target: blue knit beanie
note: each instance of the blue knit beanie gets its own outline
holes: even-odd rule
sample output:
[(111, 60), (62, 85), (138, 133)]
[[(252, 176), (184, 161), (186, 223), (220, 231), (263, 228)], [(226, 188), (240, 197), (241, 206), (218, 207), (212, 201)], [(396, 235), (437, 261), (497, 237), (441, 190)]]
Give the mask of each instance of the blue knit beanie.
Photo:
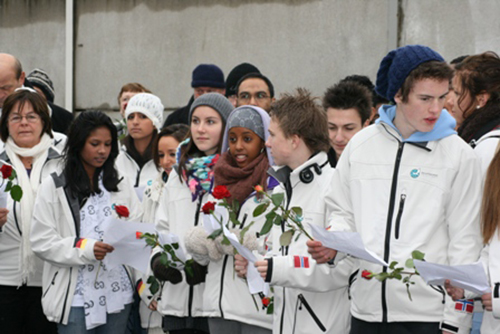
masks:
[(212, 64), (200, 64), (193, 70), (192, 77), (192, 81), (191, 85), (193, 88), (200, 87), (225, 88), (225, 84), (223, 71), (217, 66)]
[(444, 62), (444, 59), (437, 52), (426, 46), (420, 45), (408, 45), (391, 51), (382, 59), (377, 75), (376, 84), (376, 93), (386, 98), (386, 99), (394, 102), (394, 97), (412, 70), (413, 70), (421, 64), (430, 61), (435, 61)]

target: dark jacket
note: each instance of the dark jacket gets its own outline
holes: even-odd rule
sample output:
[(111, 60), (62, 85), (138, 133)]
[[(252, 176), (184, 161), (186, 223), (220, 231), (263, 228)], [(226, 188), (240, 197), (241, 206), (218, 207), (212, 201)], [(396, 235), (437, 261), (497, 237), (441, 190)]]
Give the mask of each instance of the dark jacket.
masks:
[(164, 128), (170, 125), (175, 124), (184, 124), (189, 125), (189, 112), (192, 104), (194, 100), (194, 95), (192, 95), (187, 105), (181, 108), (176, 110), (171, 114), (169, 115), (164, 123), (162, 128)]
[(67, 110), (50, 102), (47, 102), (52, 110), (52, 114), (51, 118), (53, 131), (62, 133), (66, 134), (74, 118), (73, 114)]

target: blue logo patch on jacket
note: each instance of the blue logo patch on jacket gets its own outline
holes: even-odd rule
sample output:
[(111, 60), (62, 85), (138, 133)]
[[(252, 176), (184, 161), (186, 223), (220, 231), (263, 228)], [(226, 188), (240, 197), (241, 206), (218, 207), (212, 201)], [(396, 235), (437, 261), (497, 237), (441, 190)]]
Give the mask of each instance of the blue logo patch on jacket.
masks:
[(410, 176), (413, 178), (418, 178), (420, 175), (420, 170), (418, 169), (414, 169), (410, 172)]

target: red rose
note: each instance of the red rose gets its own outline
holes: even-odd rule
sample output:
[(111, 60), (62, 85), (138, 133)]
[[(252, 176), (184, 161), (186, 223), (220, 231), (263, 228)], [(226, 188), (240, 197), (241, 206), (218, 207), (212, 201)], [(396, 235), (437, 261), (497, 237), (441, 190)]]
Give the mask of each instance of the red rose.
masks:
[(205, 203), (202, 208), (202, 212), (205, 214), (209, 214), (213, 211), (215, 210), (215, 202), (210, 202)]
[(266, 297), (262, 298), (262, 303), (264, 307), (268, 307), (270, 303), (270, 299), (269, 297)]
[(0, 168), (0, 170), (3, 179), (6, 179), (10, 177), (12, 173), (12, 166), (5, 164)]
[(217, 186), (213, 189), (212, 194), (214, 198), (219, 199), (229, 198), (231, 195), (226, 186), (220, 186)]
[(130, 213), (129, 212), (128, 208), (126, 206), (116, 205), (115, 206), (115, 210), (117, 214), (120, 218), (128, 218)]
[(367, 270), (363, 270), (362, 273), (362, 278), (364, 278), (368, 280), (371, 280), (373, 277), (373, 273)]

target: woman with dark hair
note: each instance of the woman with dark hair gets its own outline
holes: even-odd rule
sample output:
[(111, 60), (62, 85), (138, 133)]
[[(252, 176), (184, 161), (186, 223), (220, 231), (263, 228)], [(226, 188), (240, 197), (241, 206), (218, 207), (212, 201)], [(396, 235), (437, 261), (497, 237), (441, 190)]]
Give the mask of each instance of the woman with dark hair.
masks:
[(150, 185), (159, 171), (153, 160), (153, 151), (152, 147), (162, 123), (163, 117), (163, 106), (159, 98), (153, 94), (145, 93), (138, 93), (131, 98), (126, 107), (125, 114), (129, 134), (123, 140), (123, 145), (117, 160), (117, 167), (122, 174), (134, 182), (133, 186), (136, 190), (138, 196), (142, 200), (143, 195), (146, 185)]
[(17, 175), (14, 181), (23, 189), (23, 195), (20, 202), (14, 202), (9, 195), (6, 208), (0, 208), (0, 326), (2, 333), (56, 333), (56, 326), (45, 319), (40, 301), (42, 294), (42, 282), (41, 278), (43, 262), (33, 254), (29, 238), (30, 234), (34, 202), (42, 179), (55, 171), (58, 166), (59, 154), (52, 146), (52, 139), (51, 122), (46, 101), (35, 91), (31, 89), (24, 88), (17, 90), (5, 100), (0, 121), (0, 136), (5, 145), (5, 151), (0, 155), (0, 159), (4, 163), (12, 165)]
[(141, 216), (140, 204), (126, 178), (120, 178), (115, 166), (115, 159), (118, 154), (117, 132), (111, 120), (100, 111), (89, 111), (81, 114), (70, 127), (67, 144), (65, 148), (63, 170), (60, 174), (53, 173), (42, 182), (40, 193), (44, 195), (38, 196), (35, 205), (32, 224), (31, 242), (34, 253), (44, 260), (42, 305), (46, 316), (50, 321), (57, 322), (59, 333), (124, 333), (133, 297), (133, 290), (129, 274), (124, 267), (108, 269), (100, 262), (108, 253), (113, 251), (113, 247), (102, 242), (104, 220), (113, 214), (116, 205), (126, 206), (130, 213), (129, 220), (140, 220)]
[[(161, 170), (151, 185), (146, 188), (144, 195), (142, 204), (144, 213), (143, 218), (143, 222), (148, 223), (153, 223), (162, 193), (169, 176), (175, 163), (176, 152), (179, 145), (185, 138), (189, 131), (189, 127), (184, 124), (174, 124), (166, 127), (159, 133), (153, 144), (153, 160), (157, 168)], [(145, 289), (137, 289), (142, 301), (139, 308), (141, 326), (148, 334), (163, 333), (162, 326), (162, 315), (156, 312), (157, 306), (157, 295), (151, 295), (147, 280), (150, 273), (143, 274), (135, 270), (137, 279), (136, 286), (140, 286), (141, 283), (146, 285)]]
[(495, 53), (490, 51), (482, 54), (470, 56), (456, 65), (452, 86), (456, 97), (453, 106), (453, 113), (462, 115), (464, 120), (458, 130), (458, 134), (475, 148), (476, 153), (481, 157), (483, 170), (485, 172), (495, 152), (500, 136), (500, 57)]
[[(173, 233), (179, 237), (180, 245), (184, 249), (184, 237), (187, 231), (193, 227), (198, 225), (202, 219), (200, 212), (203, 204), (212, 199), (211, 194), (214, 176), (213, 168), (219, 157), (222, 141), (222, 137), (227, 117), (233, 109), (232, 105), (223, 95), (216, 93), (207, 93), (196, 99), (191, 107), (189, 116), (190, 122), (190, 136), (179, 145), (177, 156), (177, 167), (171, 172), (161, 198), (155, 220), (158, 233)], [(155, 250), (151, 263), (155, 277), (162, 281), (166, 281), (163, 287), (162, 297), (158, 304), (158, 310), (164, 317), (164, 330), (168, 330), (172, 334), (182, 334), (209, 333), (207, 320), (203, 315), (203, 295), (206, 267), (195, 263), (193, 267), (194, 275), (190, 276), (174, 268), (165, 266), (161, 263), (159, 254)]]

